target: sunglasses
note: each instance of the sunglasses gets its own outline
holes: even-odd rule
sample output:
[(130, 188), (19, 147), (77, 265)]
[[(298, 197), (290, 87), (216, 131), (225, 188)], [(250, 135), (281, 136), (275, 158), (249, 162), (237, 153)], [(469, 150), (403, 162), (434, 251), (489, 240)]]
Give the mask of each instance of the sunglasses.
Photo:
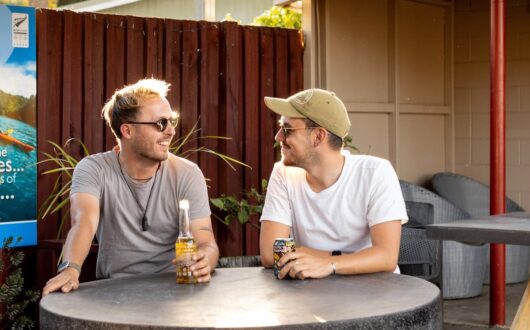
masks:
[(141, 122), (131, 121), (123, 123), (125, 124), (138, 124), (155, 125), (158, 129), (160, 132), (164, 132), (169, 124), (174, 128), (178, 125), (179, 120), (179, 116), (178, 113), (174, 112), (170, 118), (162, 118), (155, 122)]
[(281, 130), (281, 131), (285, 138), (286, 138), (290, 135), (290, 131), (299, 130), (312, 129), (317, 128), (319, 127), (307, 127), (295, 128), (285, 127), (285, 126), (280, 124), (279, 126), (279, 130)]

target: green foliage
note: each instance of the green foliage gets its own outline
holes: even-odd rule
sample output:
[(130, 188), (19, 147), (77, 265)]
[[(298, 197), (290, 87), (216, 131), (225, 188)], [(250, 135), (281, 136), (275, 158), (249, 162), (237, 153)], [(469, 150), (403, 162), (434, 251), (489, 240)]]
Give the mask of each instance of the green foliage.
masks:
[(214, 215), (219, 221), (228, 226), (232, 221), (236, 220), (243, 225), (248, 223), (257, 228), (260, 227), (250, 222), (249, 221), (251, 216), (260, 214), (262, 213), (265, 196), (268, 183), (266, 179), (263, 179), (261, 183), (261, 194), (256, 188), (251, 188), (250, 192), (242, 192), (241, 195), (244, 196), (240, 199), (233, 195), (228, 196), (224, 194), (217, 198), (210, 198), (210, 203), (225, 213), (224, 219)]
[[(22, 275), (21, 265), (24, 259), (24, 254), (20, 251), (15, 251), (12, 249), (13, 237), (9, 237), (3, 240), (0, 262), (0, 273), (8, 273), (4, 283), (0, 287), (0, 304), (5, 305), (5, 313), (0, 313), (0, 327), (3, 329), (30, 329), (34, 327), (34, 321), (24, 313), (27, 307), (38, 300), (40, 291), (24, 289), (24, 279)], [(18, 237), (14, 245), (19, 243), (22, 238)]]
[(254, 18), (253, 25), (272, 27), (278, 27), (296, 29), (300, 30), (302, 26), (302, 15), (296, 11), (283, 7), (273, 6), (271, 9), (266, 11), (261, 15)]
[[(13, 5), (24, 6), (28, 6), (32, 5), (30, 0), (0, 0), (0, 4)], [(57, 4), (58, 0), (48, 0), (47, 3), (47, 7), (50, 8), (57, 8)]]
[(36, 96), (32, 95), (27, 98), (23, 96), (10, 94), (0, 90), (0, 116), (5, 116), (9, 118), (17, 120), (22, 121), (36, 128), (36, 118), (35, 114), (36, 104)]
[(238, 20), (233, 17), (231, 13), (226, 13), (224, 19), (221, 21), (237, 22), (238, 25), (241, 25), (241, 20)]
[(228, 166), (235, 170), (234, 164), (244, 166), (250, 168), (247, 164), (244, 163), (226, 155), (213, 150), (203, 146), (187, 149), (186, 146), (190, 143), (196, 141), (200, 142), (206, 140), (231, 140), (231, 137), (215, 136), (203, 136), (199, 135), (201, 129), (198, 128), (198, 120), (187, 134), (173, 141), (170, 146), (170, 152), (178, 156), (185, 158), (189, 157), (192, 154), (201, 152), (211, 154), (219, 158), (225, 162)]
[(75, 138), (71, 138), (66, 141), (63, 147), (51, 141), (47, 141), (53, 146), (53, 154), (43, 152), (45, 159), (37, 163), (39, 164), (52, 163), (54, 168), (44, 172), (42, 175), (57, 174), (52, 191), (39, 209), (37, 219), (44, 219), (47, 215), (55, 213), (64, 208), (65, 210), (57, 234), (57, 239), (59, 238), (65, 221), (69, 215), (69, 207), (65, 207), (69, 205), (70, 201), (69, 197), (72, 181), (72, 177), (75, 166), (80, 162), (65, 149), (72, 143), (78, 143), (81, 147), (85, 157), (90, 154), (88, 149), (84, 143), (80, 140)]
[(348, 135), (343, 139), (344, 143), (344, 147), (349, 149), (353, 151), (358, 153), (360, 152), (358, 148), (353, 144), (353, 138), (349, 135)]

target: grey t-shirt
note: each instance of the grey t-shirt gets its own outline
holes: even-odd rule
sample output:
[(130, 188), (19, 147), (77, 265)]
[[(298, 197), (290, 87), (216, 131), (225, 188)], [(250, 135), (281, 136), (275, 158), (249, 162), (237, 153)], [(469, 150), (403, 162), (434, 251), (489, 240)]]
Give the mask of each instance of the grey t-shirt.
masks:
[[(97, 197), (100, 202), (100, 219), (96, 235), (99, 243), (99, 251), (95, 275), (99, 278), (118, 277), (135, 274), (164, 272), (174, 268), (170, 261), (174, 258), (174, 244), (179, 232), (178, 211), (178, 200), (187, 199), (190, 203), (190, 220), (207, 217), (211, 214), (208, 200), (207, 189), (204, 177), (197, 165), (185, 159), (170, 154), (168, 159), (162, 163), (156, 175), (147, 182), (138, 183), (129, 178), (125, 172), (121, 173), (116, 151), (109, 151), (86, 157), (78, 163), (74, 171), (72, 182), (71, 195), (77, 193), (88, 193)], [(142, 231), (142, 219), (151, 188), (153, 187), (146, 215), (148, 226), (148, 231)], [(137, 202), (130, 191), (136, 195)], [(129, 183), (130, 190), (124, 179)]]

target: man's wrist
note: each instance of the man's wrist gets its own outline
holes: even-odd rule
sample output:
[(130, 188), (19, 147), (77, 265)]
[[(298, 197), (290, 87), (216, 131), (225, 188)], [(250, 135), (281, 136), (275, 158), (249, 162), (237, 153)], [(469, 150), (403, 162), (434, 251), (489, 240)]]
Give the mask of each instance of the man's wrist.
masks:
[(81, 267), (79, 264), (69, 261), (65, 261), (58, 265), (57, 273), (60, 273), (69, 268), (75, 269), (78, 273), (79, 275), (81, 272)]

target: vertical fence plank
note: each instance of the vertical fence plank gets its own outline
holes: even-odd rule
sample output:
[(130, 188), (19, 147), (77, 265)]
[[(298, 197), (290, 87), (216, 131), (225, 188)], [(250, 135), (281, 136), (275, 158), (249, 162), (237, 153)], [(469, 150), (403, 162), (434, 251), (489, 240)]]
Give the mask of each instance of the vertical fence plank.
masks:
[[(235, 22), (224, 22), (222, 26), (225, 36), (224, 43), (225, 75), (223, 80), (225, 88), (224, 93), (225, 106), (221, 114), (224, 132), (224, 135), (231, 138), (231, 140), (226, 141), (224, 150), (226, 154), (237, 159), (243, 159), (243, 153), (242, 147), (243, 137), (243, 104), (244, 106), (243, 83), (242, 34), (241, 29)], [(224, 236), (222, 251), (228, 255), (241, 255), (243, 248), (243, 231), (239, 223), (234, 222), (227, 228), (219, 227), (219, 234)], [(220, 165), (220, 176), (226, 180), (221, 187), (224, 193), (231, 194), (239, 194), (243, 188), (243, 175), (239, 172), (235, 172), (226, 166)]]
[[(109, 98), (114, 93), (116, 89), (120, 88), (126, 83), (125, 76), (125, 65), (126, 53), (125, 40), (126, 42), (125, 31), (126, 22), (124, 16), (112, 15), (108, 15), (106, 18), (106, 41), (105, 68), (106, 98)], [(110, 149), (117, 143), (114, 136), (108, 127), (105, 131), (105, 149)], [(139, 50), (131, 49), (132, 52), (136, 52)]]
[[(199, 58), (198, 51), (199, 42), (198, 37), (198, 27), (197, 22), (191, 21), (183, 21), (182, 24), (182, 83), (182, 102), (181, 115), (182, 135), (188, 133), (197, 122), (199, 111), (199, 71), (198, 62)], [(197, 148), (198, 144), (195, 140), (186, 144), (186, 150)], [(198, 164), (199, 155), (193, 153), (187, 158)]]
[[(219, 125), (219, 52), (219, 41), (220, 27), (218, 23), (204, 22), (199, 22), (200, 34), (200, 88), (199, 95), (201, 95), (200, 110), (200, 120), (201, 136), (220, 136)], [(218, 170), (221, 162), (216, 156), (208, 154), (202, 154), (199, 160), (199, 165), (207, 179), (209, 179), (209, 197), (217, 197), (219, 194), (219, 183), (220, 179)], [(202, 140), (201, 145), (211, 150), (215, 151), (219, 151), (220, 140), (210, 138)], [(212, 218), (213, 222), (214, 232), (216, 232), (218, 221)]]
[[(38, 9), (37, 14), (37, 61), (37, 86), (38, 118), (37, 122), (38, 136), (38, 161), (43, 160), (42, 152), (53, 153), (53, 149), (48, 142), (49, 140), (61, 144), (61, 112), (62, 68), (63, 45), (62, 40), (63, 31), (63, 13), (42, 9)], [(47, 163), (38, 165), (37, 173), (38, 205), (42, 205), (52, 189), (55, 179), (54, 175), (42, 175), (42, 173), (52, 168), (51, 164)], [(58, 215), (52, 215), (40, 221), (38, 228), (38, 239), (55, 238), (58, 227)]]
[(144, 19), (139, 17), (129, 16), (126, 19), (126, 55), (125, 53), (126, 59), (125, 63), (126, 67), (126, 83), (131, 84), (146, 76), (145, 53), (142, 51), (146, 45), (144, 44), (146, 32)]
[[(165, 20), (164, 43), (164, 77), (165, 81), (171, 84), (170, 90), (167, 97), (173, 109), (181, 113), (181, 70), (182, 66), (181, 39), (182, 33), (181, 22), (174, 20)], [(179, 125), (174, 140), (181, 136), (180, 131), (181, 125)]]
[(274, 29), (274, 38), (275, 50), (274, 54), (275, 72), (275, 96), (284, 98), (289, 96), (289, 72), (288, 68), (289, 62), (289, 42), (288, 31), (285, 29)]
[(275, 96), (274, 84), (275, 80), (274, 73), (274, 30), (270, 28), (260, 28), (260, 53), (261, 57), (260, 68), (261, 93), (260, 98), (260, 122), (262, 129), (260, 132), (261, 147), (260, 145), (261, 171), (261, 177), (268, 178), (272, 170), (273, 165), (276, 159), (275, 155), (274, 144), (275, 129), (278, 116), (276, 115), (265, 106), (263, 99), (266, 96)]
[(164, 35), (164, 23), (162, 19), (150, 18), (146, 20), (146, 40), (147, 44), (146, 63), (146, 77), (150, 78), (153, 77), (158, 79), (162, 78), (163, 74), (164, 54), (163, 55)]
[[(245, 188), (246, 192), (253, 188), (259, 189), (261, 180), (260, 169), (261, 167), (258, 150), (260, 150), (260, 105), (261, 101), (260, 94), (260, 87), (259, 31), (253, 27), (243, 27), (244, 39), (244, 93), (245, 97), (244, 126), (245, 156), (244, 160), (253, 170), (245, 169), (244, 174)], [(259, 231), (253, 226), (249, 224), (245, 228), (245, 253), (248, 255), (259, 255)], [(249, 220), (255, 225), (259, 225), (259, 218), (256, 215)]]
[(84, 23), (84, 44), (83, 67), (84, 85), (83, 92), (83, 123), (84, 129), (82, 139), (90, 153), (94, 153), (103, 151), (105, 147), (104, 139), (105, 125), (100, 116), (100, 112), (105, 100), (104, 67), (105, 47), (105, 25), (104, 18), (101, 14), (83, 13)]
[[(82, 106), (81, 108), (83, 78), (82, 71), (82, 39), (75, 36), (82, 35), (83, 25), (82, 16), (70, 11), (64, 11), (64, 18), (63, 55), (62, 62), (63, 70), (62, 95), (61, 144), (72, 138), (82, 138)], [(79, 145), (75, 144), (70, 144), (64, 149), (78, 159), (82, 155), (82, 151)], [(62, 229), (62, 236), (65, 236), (70, 228), (70, 222), (66, 220), (63, 224)], [(62, 218), (68, 210), (62, 210), (59, 212)]]
[(304, 89), (303, 82), (303, 51), (302, 42), (303, 34), (297, 30), (292, 29), (288, 31), (289, 39), (289, 96), (296, 93)]
[[(82, 109), (81, 105), (83, 86), (82, 53), (83, 46), (81, 38), (76, 37), (83, 34), (83, 25), (82, 16), (70, 11), (64, 11), (64, 39), (63, 65), (62, 120), (62, 140), (65, 141), (70, 138), (82, 138)], [(74, 156), (78, 157), (82, 154), (80, 148), (71, 147), (67, 148)]]

